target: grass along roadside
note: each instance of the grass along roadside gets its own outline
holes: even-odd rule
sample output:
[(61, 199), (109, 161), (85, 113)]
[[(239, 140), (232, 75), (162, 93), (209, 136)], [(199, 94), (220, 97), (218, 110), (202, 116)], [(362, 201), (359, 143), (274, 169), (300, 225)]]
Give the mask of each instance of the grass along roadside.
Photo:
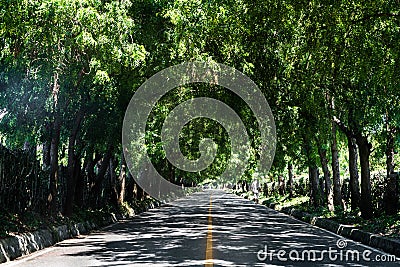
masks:
[[(285, 195), (276, 195), (267, 197), (261, 196), (259, 199), (259, 203), (267, 206), (273, 205), (275, 210), (281, 210), (284, 208), (291, 208), (308, 213), (315, 217), (326, 218), (337, 222), (341, 224), (351, 225), (361, 230), (382, 236), (400, 240), (400, 212), (395, 215), (390, 216), (383, 213), (370, 220), (361, 219), (359, 211), (344, 210), (339, 207), (336, 207), (335, 211), (330, 211), (324, 207), (315, 207), (309, 204), (309, 196), (296, 196), (290, 199), (288, 194)], [(253, 196), (251, 192), (233, 192), (242, 197), (252, 200)]]

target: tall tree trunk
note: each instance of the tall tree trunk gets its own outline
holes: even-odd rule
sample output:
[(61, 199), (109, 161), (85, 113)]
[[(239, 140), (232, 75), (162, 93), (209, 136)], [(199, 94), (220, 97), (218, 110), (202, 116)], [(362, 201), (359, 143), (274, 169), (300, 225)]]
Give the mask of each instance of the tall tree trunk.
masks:
[(175, 167), (173, 165), (167, 162), (166, 164), (167, 164), (169, 172), (169, 181), (172, 183), (176, 183), (177, 181), (176, 182)]
[(263, 193), (265, 197), (268, 197), (269, 195), (268, 183), (264, 183), (263, 186), (262, 191), (263, 189)]
[(293, 166), (291, 162), (289, 162), (287, 167), (288, 169), (288, 184), (289, 198), (292, 198), (293, 196)]
[(389, 125), (387, 125), (387, 131), (386, 154), (386, 166), (387, 172), (386, 185), (384, 199), (384, 207), (386, 214), (391, 215), (396, 214), (398, 210), (398, 205), (397, 180), (397, 175), (394, 171), (395, 167), (394, 156), (394, 136), (391, 129), (390, 130)]
[(336, 125), (334, 121), (332, 121), (332, 141), (331, 145), (332, 161), (332, 167), (333, 189), (333, 202), (335, 206), (343, 206), (341, 190), (340, 172), (339, 163), (336, 132)]
[(110, 159), (112, 156), (113, 147), (111, 146), (110, 145), (102, 160), (101, 161), (101, 165), (98, 173), (94, 179), (90, 192), (92, 200), (92, 206), (97, 208), (98, 198), (100, 195), (102, 188), (103, 181), (109, 167), (109, 163)]
[(309, 183), (310, 199), (310, 203), (316, 207), (321, 205), (321, 196), (319, 182), (319, 173), (317, 165), (317, 162), (313, 148), (313, 144), (309, 138), (308, 134), (304, 134), (302, 140), (303, 138), (303, 143), (304, 147), (305, 155), (307, 159), (307, 163), (309, 170)]
[(43, 160), (43, 167), (42, 165), (43, 170), (50, 168), (51, 162), (50, 152), (51, 148), (51, 140), (43, 142), (42, 146), (43, 148), (42, 154)]
[(360, 163), (361, 171), (361, 191), (360, 204), (361, 216), (365, 219), (369, 219), (373, 217), (373, 212), (372, 201), (371, 190), (370, 171), (370, 167), (369, 158), (371, 151), (372, 145), (368, 142), (368, 138), (359, 134), (356, 136), (356, 140), (359, 150)]
[(126, 173), (126, 184), (125, 197), (125, 201), (130, 202), (131, 202), (135, 199), (136, 199), (135, 191), (134, 193), (135, 187), (135, 182), (129, 170), (127, 168)]
[(309, 171), (310, 191), (310, 201), (313, 206), (316, 207), (320, 206), (320, 197), (321, 195), (319, 189), (319, 174), (318, 167), (316, 166), (309, 166)]
[[(76, 179), (75, 198), (75, 203), (77, 207), (82, 208), (84, 207), (84, 201), (85, 181), (85, 176), (81, 168), (81, 166), (79, 160), (75, 163), (75, 175)], [(82, 165), (85, 166), (86, 166), (87, 163), (86, 162)]]
[(48, 205), (50, 214), (55, 214), (57, 207), (58, 180), (59, 171), (58, 156), (58, 151), (60, 139), (61, 126), (61, 122), (58, 116), (56, 116), (53, 125), (52, 135), (50, 149), (50, 169), (49, 186)]
[(92, 150), (89, 149), (88, 156), (88, 161), (86, 167), (87, 177), (89, 185), (90, 189), (91, 188), (95, 185), (96, 179), (96, 175), (94, 169), (96, 165), (96, 163), (102, 159), (102, 155), (101, 154), (96, 152), (94, 157), (93, 159), (93, 154)]
[(278, 191), (281, 196), (284, 196), (286, 194), (285, 181), (284, 177), (283, 175), (279, 175), (278, 178)]
[(127, 177), (126, 170), (126, 163), (123, 151), (121, 154), (121, 157), (120, 171), (119, 180), (118, 178), (120, 186), (119, 189), (119, 193), (118, 204), (120, 205), (125, 201), (126, 183), (126, 175)]
[(118, 193), (117, 184), (117, 179), (115, 169), (114, 159), (112, 156), (109, 161), (109, 167), (111, 194), (111, 201), (113, 205), (118, 206), (119, 197)]
[(325, 199), (329, 210), (332, 211), (334, 210), (333, 196), (332, 185), (329, 169), (328, 164), (327, 154), (327, 150), (323, 148), (320, 147), (318, 150), (320, 158), (322, 169), (324, 174), (325, 188)]
[(45, 170), (49, 170), (51, 166), (51, 159), (50, 152), (51, 148), (52, 128), (53, 124), (49, 122), (48, 121), (45, 125), (46, 138), (42, 145), (43, 151), (42, 149), (43, 164), (42, 169)]
[(349, 164), (350, 184), (351, 206), (351, 210), (355, 211), (359, 206), (360, 202), (360, 196), (359, 179), (358, 170), (357, 155), (358, 157), (357, 152), (356, 140), (351, 136), (347, 136), (348, 142)]
[(136, 199), (139, 200), (143, 200), (145, 193), (141, 187), (136, 183), (136, 182), (135, 180), (135, 185)]
[(73, 212), (74, 199), (75, 195), (76, 182), (77, 178), (76, 173), (76, 164), (80, 164), (76, 154), (75, 153), (75, 146), (76, 140), (84, 114), (83, 110), (78, 113), (73, 126), (69, 137), (68, 148), (68, 165), (67, 169), (68, 169), (67, 185), (66, 200), (64, 210), (64, 216), (71, 216)]

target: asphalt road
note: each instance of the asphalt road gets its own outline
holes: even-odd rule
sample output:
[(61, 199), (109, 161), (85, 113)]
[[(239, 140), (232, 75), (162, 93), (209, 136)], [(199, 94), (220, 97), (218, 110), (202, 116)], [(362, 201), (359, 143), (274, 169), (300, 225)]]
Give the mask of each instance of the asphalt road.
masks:
[(99, 266), (241, 266), (399, 266), (400, 260), (389, 262), (391, 256), (368, 247), (340, 237), (332, 233), (299, 221), (288, 216), (219, 190), (207, 190), (149, 211), (126, 221), (118, 223), (86, 236), (62, 242), (54, 246), (6, 264), (0, 264), (1, 267), (12, 266), (28, 267)]

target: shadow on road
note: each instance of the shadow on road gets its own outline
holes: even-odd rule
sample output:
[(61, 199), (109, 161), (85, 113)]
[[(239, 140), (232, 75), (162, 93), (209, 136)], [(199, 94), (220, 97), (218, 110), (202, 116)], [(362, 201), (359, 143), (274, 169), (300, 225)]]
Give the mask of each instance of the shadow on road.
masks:
[[(296, 220), (290, 217), (246, 200), (218, 191), (213, 191), (213, 206), (212, 210), (214, 266), (390, 266), (389, 263), (370, 262), (344, 259), (340, 261), (340, 251), (336, 244), (338, 237), (328, 232)], [(85, 246), (85, 250), (81, 252), (67, 253), (69, 256), (91, 258), (89, 266), (204, 266), (206, 243), (209, 197), (210, 191), (197, 193), (186, 198), (147, 212), (128, 221), (116, 224), (79, 242), (64, 242), (57, 246), (63, 248), (80, 247)], [(286, 251), (286, 259), (291, 251), (295, 250), (300, 253), (309, 250), (323, 251), (330, 248), (336, 250), (337, 261), (331, 261), (326, 254), (323, 261), (278, 261), (276, 251), (281, 250)], [(362, 253), (367, 248), (348, 240), (347, 246), (342, 250), (356, 250)], [(267, 255), (266, 259), (260, 260), (256, 254), (261, 250), (265, 250), (267, 245), (268, 251), (276, 250), (274, 254)], [(374, 259), (378, 252), (373, 252), (368, 257)], [(398, 266), (395, 262), (392, 266)]]

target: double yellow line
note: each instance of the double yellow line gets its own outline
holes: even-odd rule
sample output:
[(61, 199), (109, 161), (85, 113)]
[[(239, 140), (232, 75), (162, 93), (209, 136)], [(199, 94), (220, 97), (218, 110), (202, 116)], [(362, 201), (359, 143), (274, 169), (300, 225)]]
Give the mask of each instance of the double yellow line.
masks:
[(214, 266), (213, 259), (213, 249), (212, 230), (212, 195), (210, 195), (209, 213), (208, 218), (208, 230), (207, 235), (206, 248), (205, 267), (212, 267)]

